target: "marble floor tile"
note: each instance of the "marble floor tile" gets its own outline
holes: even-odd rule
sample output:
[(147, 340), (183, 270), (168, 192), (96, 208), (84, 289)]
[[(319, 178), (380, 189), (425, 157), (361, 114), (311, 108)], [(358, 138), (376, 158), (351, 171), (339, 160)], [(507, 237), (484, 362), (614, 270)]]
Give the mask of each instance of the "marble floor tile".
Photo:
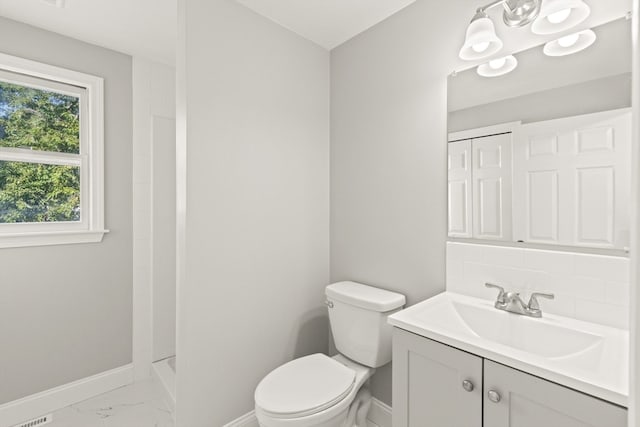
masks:
[(53, 427), (174, 427), (173, 416), (168, 406), (163, 399), (163, 395), (160, 384), (153, 380), (149, 380), (120, 388), (60, 410), (53, 414), (53, 422), (48, 426)]

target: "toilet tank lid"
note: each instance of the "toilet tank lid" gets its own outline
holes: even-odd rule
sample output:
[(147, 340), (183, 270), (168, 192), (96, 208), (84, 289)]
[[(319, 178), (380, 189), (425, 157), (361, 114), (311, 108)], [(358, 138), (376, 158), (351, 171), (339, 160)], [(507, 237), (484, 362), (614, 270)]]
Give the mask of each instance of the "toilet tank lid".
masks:
[(326, 295), (330, 298), (348, 304), (365, 309), (380, 312), (387, 312), (402, 307), (406, 301), (404, 295), (394, 292), (350, 281), (344, 281), (332, 284), (326, 287)]

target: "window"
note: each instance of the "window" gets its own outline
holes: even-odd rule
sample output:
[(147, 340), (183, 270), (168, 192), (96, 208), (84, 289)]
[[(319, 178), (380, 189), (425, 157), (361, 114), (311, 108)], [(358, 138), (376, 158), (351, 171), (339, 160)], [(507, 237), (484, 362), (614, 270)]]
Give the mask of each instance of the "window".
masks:
[(0, 247), (12, 247), (97, 242), (101, 241), (104, 234), (103, 189), (103, 79), (96, 77), (11, 56), (0, 54)]

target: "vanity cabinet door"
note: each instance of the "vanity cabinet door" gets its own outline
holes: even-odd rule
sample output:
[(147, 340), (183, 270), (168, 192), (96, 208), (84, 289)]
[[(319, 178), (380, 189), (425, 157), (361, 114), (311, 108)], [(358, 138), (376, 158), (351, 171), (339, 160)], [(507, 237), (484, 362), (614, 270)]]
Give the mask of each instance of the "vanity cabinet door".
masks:
[(484, 364), (484, 427), (627, 427), (627, 413), (625, 409), (598, 399), (485, 359)]
[(394, 327), (393, 346), (393, 427), (482, 427), (482, 358), (470, 354)]

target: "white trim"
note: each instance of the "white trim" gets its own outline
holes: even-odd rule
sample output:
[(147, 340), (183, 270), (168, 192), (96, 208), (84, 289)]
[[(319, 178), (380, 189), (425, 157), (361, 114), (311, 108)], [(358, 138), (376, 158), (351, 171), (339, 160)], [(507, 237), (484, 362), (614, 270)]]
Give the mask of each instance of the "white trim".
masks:
[(41, 90), (49, 92), (54, 92), (63, 95), (77, 98), (81, 98), (86, 89), (83, 87), (62, 83), (61, 81), (55, 81), (47, 79), (43, 79), (30, 74), (18, 74), (4, 69), (0, 69), (0, 79), (8, 83), (33, 88), (31, 89)]
[(153, 374), (161, 387), (164, 395), (165, 395), (165, 400), (168, 405), (170, 410), (173, 412), (175, 411), (175, 378), (176, 374), (169, 365), (169, 359), (165, 359), (153, 363), (152, 366)]
[[(19, 74), (21, 78), (13, 77), (8, 80), (21, 84), (46, 88), (51, 86), (51, 90), (64, 93), (68, 92), (80, 98), (80, 154), (76, 155), (32, 151), (26, 157), (26, 150), (1, 149), (0, 158), (11, 161), (25, 161), (80, 166), (81, 222), (67, 225), (60, 223), (46, 223), (28, 224), (29, 234), (25, 233), (25, 224), (3, 224), (3, 230), (0, 234), (0, 248), (100, 242), (105, 232), (104, 219), (104, 80), (99, 77), (30, 60), (0, 53), (0, 74), (7, 80), (7, 72)], [(45, 79), (47, 83), (39, 82), (35, 79)], [(79, 223), (83, 231), (77, 230)], [(59, 232), (61, 228), (65, 233)]]
[[(392, 408), (374, 397), (372, 400), (370, 409), (367, 418), (368, 427), (392, 427)], [(222, 427), (259, 427), (258, 421), (255, 415), (255, 410), (248, 413), (226, 424)], [(367, 427), (365, 426), (357, 426), (360, 427)]]
[(133, 91), (133, 235), (133, 340), (132, 357), (134, 365), (135, 380), (140, 381), (153, 375), (153, 302), (153, 292), (151, 271), (153, 259), (152, 230), (151, 171), (151, 137), (152, 133), (150, 124), (152, 64), (144, 59), (134, 56), (132, 67)]
[[(154, 315), (153, 309), (154, 283), (153, 271), (154, 257), (153, 244), (154, 240), (153, 231), (154, 218), (153, 211), (154, 186), (153, 177), (154, 166), (153, 121), (157, 117), (175, 118), (175, 104), (172, 93), (167, 96), (165, 88), (172, 88), (175, 84), (172, 74), (174, 70), (170, 67), (138, 57), (134, 57), (132, 66), (133, 90), (133, 254), (133, 359), (136, 382), (153, 376), (152, 362), (159, 358), (153, 341)], [(162, 92), (162, 97), (153, 95)]]
[(82, 166), (82, 157), (78, 154), (61, 153), (40, 151), (17, 148), (5, 147), (0, 147), (0, 160), (4, 161), (33, 163), (41, 163), (53, 165), (58, 165), (79, 167)]
[(3, 427), (17, 424), (25, 421), (60, 409), (129, 384), (133, 383), (133, 366), (131, 364), (104, 372), (48, 390), (0, 405), (0, 419)]
[(631, 271), (630, 302), (630, 375), (629, 418), (628, 423), (629, 427), (640, 427), (640, 291), (638, 287), (640, 283), (640, 171), (638, 165), (640, 161), (640, 149), (638, 145), (640, 138), (640, 33), (640, 0), (633, 0), (632, 34), (632, 46), (633, 58), (632, 69), (633, 73), (632, 92), (632, 126), (633, 130), (632, 145), (632, 193), (631, 216), (631, 240), (630, 267)]
[(512, 132), (514, 132), (521, 124), (521, 121), (511, 122), (489, 126), (454, 132), (448, 134), (448, 142), (452, 142), (461, 140), (470, 139), (491, 135), (494, 135)]
[(367, 416), (367, 420), (372, 423), (379, 427), (392, 427), (392, 408), (383, 402), (373, 397), (371, 405), (369, 412)]
[(5, 235), (0, 238), (0, 249), (5, 248), (31, 247), (36, 246), (43, 246), (86, 243), (98, 243), (102, 241), (103, 237), (110, 230), (97, 230), (93, 231), (79, 230), (77, 231), (64, 231), (42, 232), (16, 233), (12, 233)]
[(15, 56), (0, 53), (0, 68), (11, 72), (33, 76), (48, 80), (52, 80), (83, 88), (90, 84), (96, 85), (102, 82), (102, 78), (71, 70)]

